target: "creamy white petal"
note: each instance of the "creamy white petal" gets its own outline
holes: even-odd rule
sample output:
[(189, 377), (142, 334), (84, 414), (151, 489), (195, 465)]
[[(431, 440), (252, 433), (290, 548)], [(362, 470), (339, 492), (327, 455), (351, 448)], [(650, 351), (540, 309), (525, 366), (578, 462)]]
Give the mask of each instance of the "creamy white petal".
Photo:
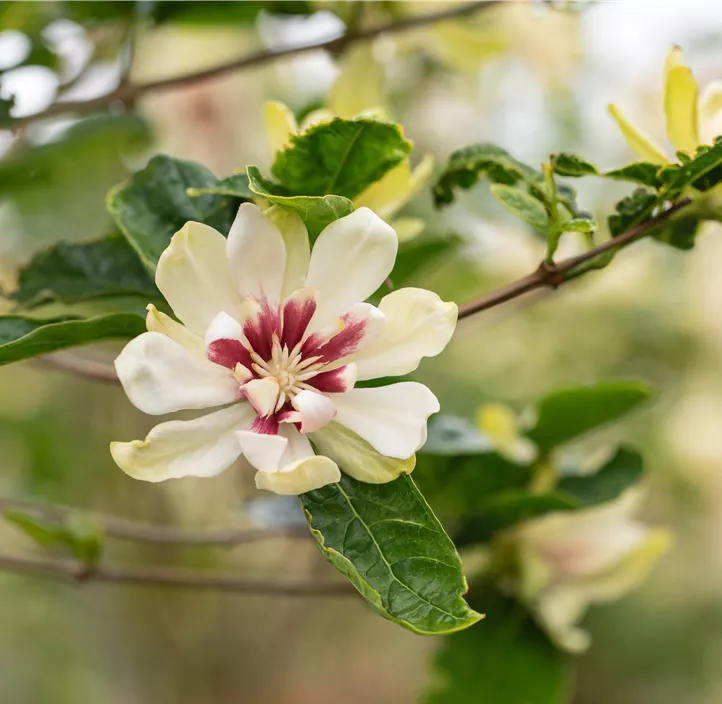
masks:
[(314, 456), (294, 464), (290, 471), (272, 473), (258, 471), (255, 480), (257, 488), (267, 490), (280, 495), (299, 495), (339, 481), (341, 476), (338, 466), (329, 458), (322, 456)]
[(240, 455), (240, 448), (233, 431), (238, 428), (247, 426), (254, 414), (249, 405), (244, 403), (232, 406), (189, 421), (172, 421), (160, 424), (152, 429), (144, 440), (111, 443), (110, 450), (113, 458), (120, 468), (133, 478), (153, 482), (188, 476), (210, 477), (219, 474), (231, 465)]
[(224, 310), (231, 315), (235, 314), (238, 299), (231, 284), (226, 259), (226, 239), (212, 227), (196, 222), (190, 222), (174, 235), (169, 246), (160, 256), (156, 272), (156, 283), (178, 318), (195, 333), (204, 335), (210, 323), (217, 313)]
[(168, 413), (183, 409), (197, 409), (223, 405), (240, 399), (239, 385), (230, 370), (195, 355), (163, 334), (149, 331), (137, 337), (128, 343), (114, 362), (117, 374), (130, 401), (143, 412), (154, 415)]
[(310, 245), (307, 230), (301, 218), (293, 211), (277, 206), (273, 206), (264, 212), (264, 216), (279, 229), (284, 240), (286, 251), (286, 265), (282, 290), (282, 295), (284, 299), (293, 291), (303, 287), (308, 269), (310, 257)]
[(243, 335), (243, 327), (238, 321), (223, 311), (215, 316), (211, 322), (205, 334), (205, 346), (214, 341), (221, 339), (228, 339), (239, 340)]
[(280, 435), (263, 434), (248, 430), (236, 431), (236, 437), (241, 449), (242, 453), (249, 463), (261, 472), (278, 472), (282, 458), (288, 446), (288, 439)]
[(183, 325), (157, 309), (152, 303), (147, 306), (146, 327), (149, 332), (157, 332), (165, 335), (191, 352), (196, 355), (205, 358), (205, 344), (202, 337), (193, 332)]
[(355, 304), (366, 299), (379, 288), (393, 268), (398, 246), (396, 234), (389, 225), (367, 208), (362, 208), (328, 225), (319, 236), (312, 251), (306, 285), (316, 289), (318, 306), (311, 324), (312, 329), (318, 329), (344, 314)]
[(242, 388), (243, 392), (259, 416), (266, 416), (274, 411), (279, 394), (279, 382), (273, 377), (268, 377), (261, 379), (254, 379), (246, 383)]
[(415, 467), (415, 455), (403, 460), (384, 456), (358, 435), (336, 421), (311, 434), (311, 439), (319, 453), (330, 458), (342, 468), (345, 473), (356, 479), (367, 483), (380, 484), (392, 481), (402, 474), (409, 474)]
[(344, 394), (329, 394), (337, 410), (336, 421), (356, 433), (383, 455), (400, 459), (410, 458), (426, 441), (426, 424), (429, 416), (439, 411), (439, 403), (433, 393), (424, 385), (414, 382), (402, 382), (387, 386), (375, 388), (354, 389)]
[(372, 343), (351, 356), (349, 360), (356, 362), (360, 380), (405, 375), (416, 369), (422, 358), (435, 356), (442, 352), (450, 340), (455, 328), (458, 310), (456, 304), (443, 302), (434, 292), (416, 288), (404, 288), (389, 294), (380, 301), (379, 308), (386, 318), (386, 323), (379, 337)]
[(249, 203), (242, 203), (227, 238), (227, 252), (230, 274), (240, 296), (252, 296), (259, 300), (267, 299), (274, 304), (280, 301), (286, 263), (286, 250), (282, 234), (276, 226), (268, 220), (256, 205)]
[(303, 390), (293, 398), (292, 403), (293, 407), (298, 411), (301, 424), (301, 433), (306, 434), (319, 430), (329, 423), (336, 416), (336, 410), (332, 401), (326, 396), (320, 393), (308, 390)]

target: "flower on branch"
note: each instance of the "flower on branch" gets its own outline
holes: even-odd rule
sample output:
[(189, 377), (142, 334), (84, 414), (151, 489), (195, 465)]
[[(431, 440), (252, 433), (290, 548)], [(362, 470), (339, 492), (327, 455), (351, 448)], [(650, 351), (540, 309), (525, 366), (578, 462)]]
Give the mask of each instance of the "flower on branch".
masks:
[(519, 576), (516, 588), (519, 597), (529, 605), (539, 621), (559, 647), (570, 652), (581, 652), (588, 648), (590, 641), (588, 633), (576, 625), (591, 604), (616, 600), (636, 588), (646, 577), (656, 562), (669, 548), (672, 536), (666, 529), (649, 527), (633, 519), (643, 493), (632, 488), (615, 501), (585, 510), (553, 513), (524, 523), (509, 533), (516, 546), (519, 564)]
[[(706, 86), (700, 97), (698, 85), (689, 67), (684, 64), (682, 53), (680, 47), (674, 47), (667, 56), (664, 72), (664, 108), (667, 137), (675, 150), (693, 154), (698, 146), (711, 143), (722, 130), (722, 82), (715, 81)], [(609, 105), (609, 112), (617, 123), (629, 147), (644, 161), (662, 165), (669, 164), (670, 160), (662, 148), (655, 143), (653, 139), (627, 119), (615, 105)]]
[(176, 234), (158, 262), (155, 281), (181, 323), (149, 306), (146, 332), (128, 343), (115, 362), (118, 376), (131, 402), (146, 414), (165, 414), (184, 409), (224, 408), (192, 420), (164, 422), (152, 429), (145, 440), (111, 443), (111, 453), (117, 464), (132, 477), (153, 482), (184, 476), (214, 476), (227, 469), (241, 454), (257, 469), (256, 486), (281, 494), (299, 494), (340, 480), (339, 467), (358, 480), (385, 483), (414, 468), (414, 453), (425, 443), (427, 416), (440, 410), (437, 399), (426, 386), (410, 381), (372, 388), (354, 388), (358, 381), (409, 374), (424, 357), (440, 354), (452, 336), (457, 318), (456, 304), (442, 302), (435, 293), (415, 288), (400, 289), (382, 298), (378, 308), (364, 301), (383, 284), (394, 264), (398, 243), (394, 229), (365, 207), (328, 225), (311, 250), (304, 224), (294, 213), (274, 207), (265, 212), (249, 203), (242, 204), (227, 239), (206, 225), (190, 221)]

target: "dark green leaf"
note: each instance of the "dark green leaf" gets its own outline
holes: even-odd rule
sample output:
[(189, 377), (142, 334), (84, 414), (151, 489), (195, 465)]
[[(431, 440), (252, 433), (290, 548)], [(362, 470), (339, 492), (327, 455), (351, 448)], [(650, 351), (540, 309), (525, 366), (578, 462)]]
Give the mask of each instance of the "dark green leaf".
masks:
[(300, 497), (310, 526), (322, 552), (339, 571), (345, 575), (379, 614), (419, 634), (435, 635), (454, 632), (470, 626), (481, 618), (463, 600), (467, 585), (456, 549), (409, 476), (405, 475), (387, 484), (375, 485), (356, 481), (344, 475), (340, 482), (306, 493)]
[(12, 127), (13, 119), (10, 113), (15, 104), (15, 100), (14, 96), (7, 98), (0, 98), (0, 127)]
[(608, 223), (610, 234), (614, 237), (619, 235), (631, 228), (650, 218), (652, 215), (658, 199), (656, 195), (648, 192), (641, 188), (637, 188), (632, 195), (625, 198), (615, 205), (615, 209), (617, 212), (608, 218)]
[(158, 24), (171, 22), (177, 24), (206, 26), (207, 25), (220, 25), (225, 27), (231, 24), (245, 25), (254, 22), (258, 15), (264, 11), (274, 14), (312, 14), (314, 9), (310, 3), (303, 0), (282, 0), (278, 1), (246, 0), (234, 2), (211, 0), (181, 1), (166, 0), (162, 2), (152, 3), (150, 16)]
[(240, 202), (238, 198), (213, 194), (191, 197), (186, 190), (190, 188), (202, 189), (216, 187), (218, 182), (212, 173), (202, 165), (160, 155), (153, 158), (144, 169), (134, 174), (129, 181), (112, 189), (107, 198), (107, 206), (118, 226), (148, 268), (153, 271), (160, 255), (168, 245), (173, 235), (189, 221), (203, 222), (227, 236)]
[(412, 144), (404, 138), (401, 129), (398, 125), (369, 118), (358, 118), (351, 120), (336, 119), (312, 127), (302, 134), (291, 136), (291, 146), (277, 153), (272, 169), (273, 175), (289, 194), (311, 196), (337, 195), (353, 199), (403, 160), (411, 150)]
[(139, 258), (123, 236), (118, 234), (93, 242), (82, 244), (62, 243), (37, 255), (20, 271), (18, 288), (10, 294), (10, 298), (28, 307), (55, 301), (69, 304), (102, 297), (137, 295), (148, 301), (160, 299), (160, 294)]
[(528, 436), (542, 448), (551, 448), (569, 441), (599, 426), (617, 419), (634, 409), (649, 397), (651, 390), (645, 383), (637, 381), (613, 381), (591, 386), (557, 391), (542, 399), (539, 405), (536, 426), (529, 431)]
[(542, 173), (523, 163), (518, 161), (502, 148), (492, 144), (478, 144), (459, 149), (452, 154), (447, 165), (439, 177), (433, 189), (434, 200), (437, 207), (453, 202), (455, 188), (469, 189), (484, 177), (495, 183), (513, 185), (520, 181), (537, 185), (543, 181)]
[(545, 231), (549, 223), (549, 217), (544, 204), (523, 188), (496, 183), (490, 187), (491, 193), (508, 212), (538, 230)]
[(248, 178), (251, 190), (256, 194), (261, 196), (281, 207), (291, 209), (299, 215), (305, 224), (312, 243), (324, 228), (332, 222), (353, 212), (353, 203), (348, 199), (338, 195), (315, 196), (294, 196), (284, 195), (285, 189), (267, 180), (263, 179), (258, 168), (254, 166), (248, 166)]
[(635, 162), (616, 169), (602, 173), (602, 175), (608, 178), (636, 183), (650, 187), (655, 189), (660, 187), (661, 183), (658, 174), (661, 168), (659, 164), (644, 162)]
[(553, 171), (560, 176), (573, 177), (581, 177), (587, 175), (598, 173), (597, 168), (593, 164), (582, 157), (571, 153), (559, 153), (551, 156), (551, 163)]
[(637, 483), (642, 477), (644, 472), (642, 455), (630, 448), (624, 446), (619, 448), (615, 454), (609, 461), (593, 474), (563, 477), (557, 485), (559, 491), (575, 499), (585, 506), (589, 506), (611, 501), (619, 497), (624, 491)]
[(436, 656), (432, 681), (422, 700), (423, 704), (570, 704), (572, 693), (571, 678), (566, 658), (554, 647), (517, 602), (487, 592), (473, 598), (475, 607), (484, 609), (488, 614), (483, 621), (471, 628), (445, 638)]
[(187, 194), (192, 197), (197, 197), (205, 195), (216, 195), (229, 196), (244, 200), (249, 200), (254, 196), (249, 187), (248, 175), (244, 174), (235, 174), (219, 181), (214, 186), (204, 187), (193, 187), (187, 189)]
[(696, 236), (699, 230), (702, 220), (696, 217), (682, 217), (670, 219), (655, 229), (653, 237), (657, 240), (680, 250), (689, 250), (694, 247), (696, 240)]
[(128, 313), (118, 313), (90, 318), (82, 318), (70, 316), (43, 320), (33, 319), (21, 316), (0, 316), (0, 365), (6, 364), (67, 348), (110, 339), (127, 339), (137, 336), (146, 330), (144, 317)]

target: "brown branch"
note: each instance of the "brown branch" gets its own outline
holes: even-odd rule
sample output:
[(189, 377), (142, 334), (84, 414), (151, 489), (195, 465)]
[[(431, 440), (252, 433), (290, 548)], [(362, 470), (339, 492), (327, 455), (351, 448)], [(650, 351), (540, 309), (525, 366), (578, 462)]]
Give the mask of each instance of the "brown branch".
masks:
[(555, 289), (568, 280), (567, 274), (582, 264), (586, 263), (607, 252), (620, 249), (647, 235), (653, 228), (669, 219), (679, 211), (692, 203), (691, 198), (684, 198), (652, 218), (629, 230), (581, 254), (553, 263), (542, 262), (536, 270), (502, 287), (460, 306), (458, 318), (462, 319), (491, 308), (535, 290), (547, 287)]
[(13, 120), (12, 127), (20, 127), (28, 123), (70, 113), (87, 113), (110, 105), (115, 102), (128, 103), (147, 93), (191, 85), (243, 69), (265, 65), (281, 58), (294, 56), (322, 49), (333, 52), (338, 52), (354, 44), (371, 40), (382, 34), (397, 34), (449, 19), (462, 17), (497, 4), (498, 0), (484, 0), (456, 6), (438, 12), (411, 17), (403, 20), (351, 31), (334, 38), (303, 45), (274, 50), (263, 50), (246, 55), (215, 67), (189, 74), (134, 85), (122, 84), (111, 93), (88, 100), (57, 102), (42, 112)]
[(69, 352), (59, 352), (39, 357), (34, 362), (39, 366), (58, 371), (105, 383), (119, 385), (120, 383), (113, 365), (93, 360), (85, 359)]
[(0, 555), (0, 571), (37, 575), (79, 583), (96, 582), (189, 589), (207, 590), (270, 596), (308, 596), (312, 597), (331, 596), (350, 596), (358, 593), (351, 585), (341, 582), (302, 582), (244, 579), (222, 574), (205, 574), (177, 568), (154, 567), (132, 568), (89, 567), (78, 561), (67, 559), (50, 559)]
[(16, 511), (33, 515), (61, 524), (73, 514), (82, 513), (97, 523), (105, 535), (122, 540), (167, 545), (209, 547), (231, 547), (242, 544), (277, 538), (308, 538), (310, 533), (305, 528), (293, 526), (274, 529), (253, 528), (249, 529), (189, 530), (170, 525), (153, 524), (109, 516), (65, 506), (24, 499), (0, 498), (0, 511)]

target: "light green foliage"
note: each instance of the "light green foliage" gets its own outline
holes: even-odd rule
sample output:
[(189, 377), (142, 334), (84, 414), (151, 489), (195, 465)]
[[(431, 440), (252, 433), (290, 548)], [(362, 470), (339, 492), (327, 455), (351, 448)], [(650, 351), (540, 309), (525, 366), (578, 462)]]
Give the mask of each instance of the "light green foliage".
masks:
[(496, 183), (489, 188), (492, 194), (509, 213), (522, 220), (535, 229), (545, 231), (549, 224), (549, 216), (542, 202), (522, 188)]
[(336, 195), (352, 199), (381, 178), (409, 154), (413, 145), (404, 138), (401, 128), (396, 124), (365, 117), (361, 117), (351, 120), (335, 119), (312, 127), (302, 134), (291, 136), (291, 146), (277, 154), (272, 169), (273, 175), (289, 195), (321, 196)]
[(628, 181), (652, 188), (658, 188), (662, 185), (658, 175), (661, 167), (657, 164), (646, 162), (635, 162), (625, 166), (605, 172), (604, 176), (615, 180)]
[(481, 617), (469, 608), (463, 598), (467, 588), (461, 564), (454, 546), (410, 477), (402, 476), (388, 484), (368, 484), (343, 476), (341, 481), (304, 494), (301, 499), (309, 524), (322, 552), (339, 571), (345, 574), (374, 609), (383, 616), (419, 634), (434, 635), (449, 633), (466, 628)]
[(437, 654), (429, 687), (421, 700), (425, 704), (568, 704), (572, 692), (571, 678), (566, 658), (558, 652), (519, 604), (484, 590), (474, 598), (474, 604), (488, 613), (482, 622), (467, 630), (444, 638)]
[(248, 181), (252, 192), (265, 198), (275, 205), (292, 210), (298, 214), (305, 224), (312, 242), (328, 224), (353, 212), (353, 203), (347, 198), (335, 195), (317, 196), (296, 196), (284, 195), (284, 188), (267, 180), (262, 177), (258, 168), (254, 166), (248, 166)]
[(555, 391), (539, 402), (537, 421), (528, 433), (528, 437), (542, 448), (548, 449), (560, 445), (578, 437), (604, 424), (618, 419), (635, 408), (648, 399), (651, 391), (645, 383), (637, 381), (613, 381), (587, 387)]
[(596, 166), (582, 157), (571, 153), (559, 153), (551, 156), (551, 165), (555, 174), (567, 177), (579, 177), (596, 174), (598, 173)]
[(254, 196), (249, 187), (249, 180), (247, 174), (235, 174), (231, 176), (217, 181), (215, 185), (204, 187), (192, 187), (187, 189), (187, 194), (192, 197), (197, 197), (205, 195), (214, 195), (229, 196), (244, 200), (249, 200)]
[(148, 268), (153, 271), (160, 255), (168, 245), (173, 235), (188, 221), (202, 222), (227, 235), (241, 200), (233, 196), (210, 194), (192, 197), (188, 195), (188, 189), (204, 189), (217, 187), (219, 181), (209, 170), (199, 164), (160, 155), (151, 159), (144, 169), (136, 173), (125, 183), (111, 190), (107, 198), (107, 206), (118, 226)]
[(161, 296), (148, 272), (142, 265), (136, 253), (122, 235), (114, 234), (103, 239), (81, 244), (61, 243), (35, 256), (19, 273), (18, 287), (10, 294), (10, 298), (28, 308), (51, 302), (71, 304), (94, 299), (121, 296), (138, 296), (145, 302), (161, 300)]
[(453, 152), (446, 166), (439, 176), (433, 189), (434, 199), (438, 208), (454, 201), (454, 188), (469, 189), (482, 178), (486, 178), (495, 183), (514, 185), (521, 181), (530, 184), (539, 185), (543, 180), (542, 173), (517, 160), (502, 148), (492, 144), (485, 143), (465, 147)]
[(0, 316), (0, 366), (67, 348), (105, 340), (120, 339), (129, 339), (138, 335), (145, 331), (145, 321), (143, 317), (130, 313), (118, 313), (88, 318), (69, 316), (47, 319), (35, 319), (14, 315)]

